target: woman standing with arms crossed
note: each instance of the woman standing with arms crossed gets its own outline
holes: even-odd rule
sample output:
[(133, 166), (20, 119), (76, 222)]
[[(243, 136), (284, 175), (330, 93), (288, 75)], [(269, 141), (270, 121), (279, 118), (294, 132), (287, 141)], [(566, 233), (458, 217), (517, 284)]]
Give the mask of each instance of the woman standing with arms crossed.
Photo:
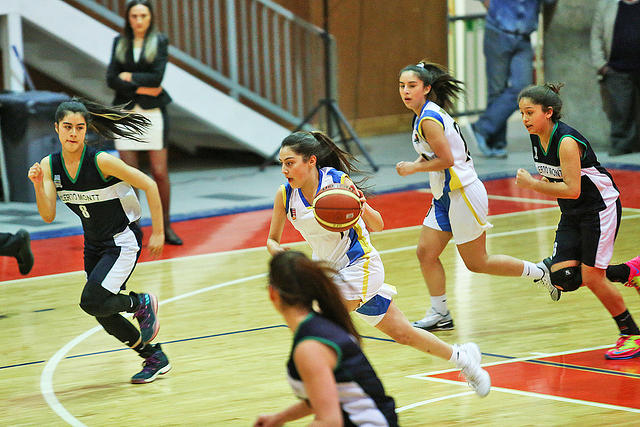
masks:
[(530, 135), (535, 166), (543, 179), (537, 179), (524, 169), (517, 170), (516, 184), (549, 196), (556, 197), (561, 211), (561, 216), (556, 233), (550, 271), (552, 284), (565, 292), (574, 291), (583, 285), (589, 288), (605, 307), (615, 321), (621, 335), (615, 347), (605, 353), (606, 359), (627, 359), (640, 356), (640, 330), (627, 309), (622, 296), (616, 287), (607, 281), (607, 275), (611, 281), (628, 282), (632, 287), (638, 274), (638, 257), (622, 265), (609, 266), (622, 214), (619, 192), (609, 172), (600, 165), (590, 143), (575, 129), (561, 121), (562, 101), (558, 94), (561, 85), (547, 84), (541, 86), (531, 86), (520, 92), (518, 100), (523, 123)]
[[(269, 283), (269, 296), (275, 308), (283, 317), (287, 325), (294, 333), (292, 348), (287, 365), (289, 382), (300, 402), (274, 414), (260, 416), (254, 425), (258, 427), (280, 426), (286, 423), (314, 413), (313, 425), (337, 426), (342, 425), (398, 426), (394, 400), (386, 395), (382, 384), (360, 347), (360, 338), (342, 301), (339, 290), (330, 277), (336, 273), (326, 265), (309, 260), (304, 254), (294, 251), (276, 253), (270, 262)], [(313, 311), (314, 300), (318, 305), (320, 312)]]
[(170, 226), (170, 184), (168, 170), (168, 156), (167, 143), (169, 120), (166, 107), (171, 101), (171, 96), (160, 86), (168, 60), (168, 38), (155, 30), (151, 3), (147, 0), (132, 0), (127, 3), (123, 33), (115, 38), (110, 63), (107, 70), (107, 85), (116, 91), (114, 105), (122, 105), (148, 118), (152, 124), (142, 139), (148, 143), (142, 144), (134, 139), (116, 139), (115, 144), (123, 161), (136, 169), (139, 164), (138, 151), (148, 151), (151, 173), (158, 186), (164, 214), (165, 236), (165, 243), (173, 245), (183, 245), (182, 241)]
[(461, 83), (435, 64), (423, 60), (416, 65), (410, 65), (400, 70), (399, 83), (399, 93), (406, 107), (415, 113), (412, 136), (412, 144), (419, 157), (413, 162), (401, 161), (395, 166), (399, 175), (406, 176), (415, 173), (428, 172), (433, 198), (431, 205), (424, 220), (418, 243), (417, 254), (421, 270), (431, 297), (431, 306), (424, 318), (412, 323), (416, 327), (427, 330), (450, 330), (454, 328), (453, 320), (447, 306), (445, 271), (439, 258), (449, 241), (453, 237), (460, 255), (468, 269), (473, 272), (504, 276), (529, 277), (544, 284), (549, 291), (552, 300), (557, 301), (561, 293), (551, 285), (547, 268), (543, 262), (536, 264), (504, 255), (488, 255), (486, 249), (486, 230), (492, 227), (488, 220), (488, 197), (485, 187), (478, 178), (469, 152), (458, 125), (445, 110), (452, 108), (453, 99), (462, 91)]
[(357, 189), (362, 203), (362, 216), (352, 228), (344, 232), (332, 232), (321, 227), (315, 219), (311, 203), (320, 189), (331, 184), (338, 183), (356, 187), (347, 174), (356, 171), (349, 159), (349, 155), (338, 148), (329, 137), (320, 132), (295, 132), (282, 141), (279, 155), (283, 173), (288, 182), (280, 187), (276, 194), (266, 249), (274, 256), (287, 249), (280, 244), (285, 223), (288, 219), (313, 249), (313, 259), (327, 262), (338, 273), (334, 278), (349, 312), (354, 310), (364, 320), (401, 344), (409, 345), (419, 350), (453, 362), (479, 396), (484, 397), (490, 392), (490, 379), (488, 373), (480, 367), (481, 353), (474, 343), (451, 346), (428, 332), (413, 328), (392, 300), (396, 292), (394, 287), (384, 283), (384, 268), (379, 254), (371, 244), (367, 228), (376, 231), (382, 230), (384, 224), (380, 213), (367, 204), (363, 192)]
[[(140, 255), (142, 234), (137, 224), (140, 214), (140, 206), (132, 185), (146, 192), (151, 212), (152, 228), (148, 249), (155, 258), (161, 254), (164, 240), (162, 209), (156, 184), (151, 178), (116, 157), (84, 144), (88, 126), (107, 139), (118, 137), (138, 138), (148, 124), (144, 116), (78, 99), (59, 104), (55, 116), (55, 129), (61, 143), (61, 151), (47, 156), (30, 168), (28, 175), (34, 186), (38, 210), (44, 222), (52, 222), (56, 215), (56, 194), (81, 220), (84, 233), (84, 266), (87, 278), (79, 306), (98, 321), (106, 331), (135, 351), (144, 359), (143, 370), (132, 377), (132, 383), (145, 383), (153, 381), (157, 375), (167, 373), (171, 366), (159, 344), (150, 344), (160, 330), (157, 316), (158, 304), (156, 297), (148, 293), (122, 293)], [(133, 313), (140, 326), (139, 332), (120, 312)]]

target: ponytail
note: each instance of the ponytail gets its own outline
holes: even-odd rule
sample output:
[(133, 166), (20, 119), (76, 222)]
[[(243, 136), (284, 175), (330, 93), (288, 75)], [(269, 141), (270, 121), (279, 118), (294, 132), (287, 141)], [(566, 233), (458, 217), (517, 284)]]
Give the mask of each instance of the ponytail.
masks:
[(555, 123), (561, 119), (562, 115), (562, 108), (563, 102), (559, 95), (559, 91), (565, 84), (557, 82), (555, 83), (546, 83), (542, 85), (533, 85), (525, 88), (518, 94), (518, 104), (522, 98), (529, 98), (534, 105), (541, 105), (543, 111), (548, 111), (549, 107), (553, 109), (551, 120)]
[(462, 87), (463, 82), (454, 78), (445, 68), (439, 65), (424, 59), (417, 64), (405, 66), (400, 72), (400, 76), (404, 71), (411, 71), (415, 73), (423, 83), (425, 87), (431, 85), (431, 89), (427, 95), (427, 99), (437, 104), (445, 110), (449, 112), (453, 110), (454, 102), (464, 90)]
[(285, 304), (289, 306), (301, 306), (313, 312), (314, 301), (318, 306), (322, 316), (334, 322), (356, 338), (360, 343), (360, 337), (344, 304), (343, 299), (337, 286), (331, 277), (337, 273), (325, 263), (313, 261), (301, 252), (293, 251), (285, 251), (275, 255), (270, 262), (269, 283), (278, 293)]
[(142, 115), (128, 111), (123, 109), (123, 106), (107, 106), (84, 99), (75, 97), (60, 104), (57, 109), (55, 115), (56, 123), (59, 123), (68, 113), (80, 113), (84, 118), (88, 127), (106, 139), (112, 139), (125, 138), (144, 143), (149, 142), (141, 137), (152, 122)]
[[(313, 155), (317, 156), (317, 168), (330, 167), (346, 173), (353, 180), (352, 174), (359, 174), (362, 172), (354, 165), (355, 159), (353, 155), (342, 150), (325, 133), (317, 131), (310, 132), (304, 131), (297, 131), (284, 138), (281, 144), (281, 148), (288, 147), (296, 153), (302, 156), (306, 162)], [(359, 188), (366, 181), (366, 177), (354, 182)]]

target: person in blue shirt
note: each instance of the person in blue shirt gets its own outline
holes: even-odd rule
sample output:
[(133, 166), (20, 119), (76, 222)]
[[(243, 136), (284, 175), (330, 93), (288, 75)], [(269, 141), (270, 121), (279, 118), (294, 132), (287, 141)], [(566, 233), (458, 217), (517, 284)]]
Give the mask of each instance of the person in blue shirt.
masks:
[(520, 91), (532, 83), (534, 55), (530, 39), (531, 33), (537, 30), (539, 12), (543, 4), (554, 4), (557, 0), (481, 0), (487, 10), (483, 45), (486, 67), (487, 91), (487, 103), (485, 111), (472, 126), (478, 148), (485, 157), (507, 157), (506, 127), (507, 119), (518, 109), (517, 98)]

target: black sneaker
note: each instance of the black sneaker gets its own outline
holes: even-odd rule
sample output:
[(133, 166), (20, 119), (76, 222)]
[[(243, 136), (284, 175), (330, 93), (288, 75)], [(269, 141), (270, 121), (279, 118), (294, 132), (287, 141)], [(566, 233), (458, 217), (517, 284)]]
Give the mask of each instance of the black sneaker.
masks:
[(131, 383), (138, 384), (145, 383), (149, 383), (155, 380), (158, 375), (162, 375), (168, 372), (171, 368), (171, 366), (166, 355), (162, 350), (160, 344), (156, 344), (154, 353), (145, 359), (142, 364), (143, 368), (140, 372), (136, 373), (131, 379)]
[(159, 330), (159, 321), (157, 316), (158, 308), (158, 303), (157, 299), (153, 294), (147, 293), (138, 293), (139, 302), (139, 306), (133, 317), (137, 319), (140, 327), (141, 339), (144, 344), (151, 342), (156, 336)]

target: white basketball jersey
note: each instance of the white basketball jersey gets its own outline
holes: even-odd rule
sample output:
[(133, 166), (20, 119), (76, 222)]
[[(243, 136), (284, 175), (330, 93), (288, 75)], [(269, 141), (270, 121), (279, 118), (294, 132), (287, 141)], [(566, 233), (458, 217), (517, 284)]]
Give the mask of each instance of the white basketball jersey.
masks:
[(441, 125), (453, 156), (454, 162), (453, 166), (441, 171), (429, 172), (430, 187), (435, 198), (439, 199), (444, 193), (461, 188), (473, 182), (478, 178), (469, 152), (466, 143), (461, 135), (459, 126), (451, 116), (439, 106), (429, 100), (423, 107), (419, 116), (415, 119), (412, 135), (413, 146), (417, 153), (428, 161), (436, 157), (429, 144), (422, 134), (421, 125), (423, 120), (432, 120)]
[[(313, 252), (313, 259), (327, 261), (336, 269), (339, 270), (355, 262), (363, 257), (367, 257), (378, 253), (371, 244), (368, 231), (362, 218), (349, 230), (342, 232), (331, 232), (321, 227), (314, 217), (312, 205), (313, 201), (306, 200), (300, 189), (293, 188), (288, 184), (283, 185), (284, 203), (288, 219), (311, 247)], [(347, 177), (345, 173), (330, 167), (326, 167), (319, 170), (319, 183), (316, 193), (325, 186), (336, 183), (343, 183)]]

